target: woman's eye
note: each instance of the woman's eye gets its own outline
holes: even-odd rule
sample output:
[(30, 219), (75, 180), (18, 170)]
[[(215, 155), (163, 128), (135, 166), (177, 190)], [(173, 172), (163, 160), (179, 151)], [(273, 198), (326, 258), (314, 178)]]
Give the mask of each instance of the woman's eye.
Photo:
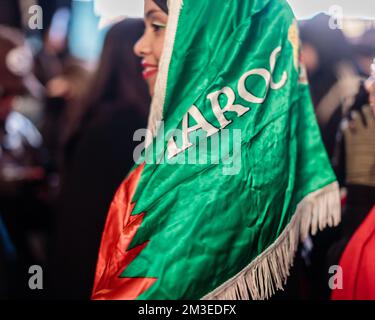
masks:
[(152, 27), (154, 31), (154, 32), (158, 32), (163, 29), (165, 29), (166, 26), (161, 24), (154, 23), (153, 22)]

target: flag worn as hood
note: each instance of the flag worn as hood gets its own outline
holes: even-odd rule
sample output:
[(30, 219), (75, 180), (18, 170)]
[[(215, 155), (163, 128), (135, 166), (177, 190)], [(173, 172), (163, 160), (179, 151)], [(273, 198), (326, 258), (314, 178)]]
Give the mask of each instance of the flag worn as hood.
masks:
[[(284, 286), (300, 238), (305, 239), (310, 232), (339, 224), (340, 219), (340, 202), (337, 182), (322, 143), (311, 100), (304, 70), (299, 61), (299, 41), (297, 24), (290, 8), (285, 0), (170, 0), (165, 44), (151, 110), (146, 153), (121, 186), (111, 206), (101, 245), (92, 299), (265, 299)], [(166, 134), (176, 129), (173, 137)]]

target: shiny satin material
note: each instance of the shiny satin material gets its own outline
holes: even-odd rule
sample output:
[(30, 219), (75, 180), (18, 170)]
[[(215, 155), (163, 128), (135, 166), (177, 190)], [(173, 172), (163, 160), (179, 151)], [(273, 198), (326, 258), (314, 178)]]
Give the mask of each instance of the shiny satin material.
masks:
[(144, 214), (133, 216), (131, 215), (134, 205), (131, 201), (140, 178), (144, 166), (140, 166), (133, 171), (120, 188), (116, 195), (109, 212), (107, 222), (105, 229), (109, 236), (104, 237), (101, 244), (100, 253), (97, 268), (92, 298), (98, 300), (131, 300), (135, 299), (150, 287), (155, 281), (155, 279), (149, 278), (120, 278), (122, 271), (137, 257), (140, 252), (146, 248), (147, 242), (143, 244), (125, 252), (124, 249), (129, 247), (134, 236), (143, 221)]
[[(239, 173), (232, 175), (224, 174), (225, 163), (191, 164), (146, 164), (136, 168), (121, 187), (111, 208), (99, 257), (93, 298), (129, 298), (128, 291), (135, 294), (137, 299), (199, 299), (213, 290), (238, 273), (275, 242), (291, 220), (298, 204), (305, 196), (330, 184), (336, 180), (324, 149), (311, 102), (308, 85), (303, 82), (303, 71), (298, 61), (298, 36), (292, 11), (284, 0), (183, 0), (169, 72), (164, 110), (165, 131), (182, 127), (182, 120), (192, 105), (196, 106), (208, 122), (219, 129), (219, 124), (207, 95), (228, 86), (235, 92), (235, 103), (250, 109), (240, 117), (234, 112), (226, 112), (225, 117), (232, 122), (225, 128), (234, 134), (234, 129), (241, 130), (240, 151), (232, 149), (235, 141), (232, 136), (229, 149), (240, 166)], [(252, 76), (245, 82), (246, 89), (258, 97), (266, 96), (264, 103), (250, 103), (240, 96), (238, 86), (240, 79), (247, 71), (265, 69), (270, 71), (270, 56), (279, 46), (282, 51), (278, 54), (272, 78), (276, 84), (287, 72), (287, 80), (280, 89), (267, 88), (265, 80), (258, 76)], [(168, 139), (163, 137), (160, 131), (158, 139), (166, 149)], [(175, 156), (177, 160), (189, 153), (189, 149)], [(124, 254), (126, 261), (111, 257)], [(220, 97), (222, 108), (226, 102), (225, 97)], [(203, 149), (199, 149), (198, 154), (206, 153)]]

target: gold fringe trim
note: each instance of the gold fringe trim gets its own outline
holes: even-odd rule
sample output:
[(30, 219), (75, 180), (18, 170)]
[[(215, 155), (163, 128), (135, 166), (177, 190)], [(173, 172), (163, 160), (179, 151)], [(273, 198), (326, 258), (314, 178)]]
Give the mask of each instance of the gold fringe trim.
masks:
[(339, 188), (339, 184), (335, 182), (307, 196), (301, 201), (297, 207), (296, 212), (291, 221), (286, 228), (273, 245), (272, 245), (238, 274), (204, 297), (203, 300), (263, 300), (268, 299), (278, 290), (282, 290), (286, 283), (290, 269), (293, 265), (294, 257), (298, 248), (299, 240), (304, 241), (310, 234), (315, 235), (319, 230), (323, 230), (327, 226), (331, 227), (336, 226), (341, 222), (341, 210)]

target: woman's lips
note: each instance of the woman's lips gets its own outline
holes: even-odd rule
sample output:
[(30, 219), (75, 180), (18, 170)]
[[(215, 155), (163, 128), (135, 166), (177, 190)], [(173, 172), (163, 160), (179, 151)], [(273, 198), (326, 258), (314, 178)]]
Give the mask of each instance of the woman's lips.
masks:
[(144, 61), (142, 63), (143, 70), (144, 69), (142, 74), (143, 74), (144, 79), (147, 79), (158, 72), (158, 66), (151, 64), (148, 63)]
[(150, 68), (146, 68), (143, 72), (143, 74), (142, 72), (144, 78), (147, 79), (153, 75), (157, 73), (158, 69), (157, 67), (152, 67), (154, 68), (148, 67)]

